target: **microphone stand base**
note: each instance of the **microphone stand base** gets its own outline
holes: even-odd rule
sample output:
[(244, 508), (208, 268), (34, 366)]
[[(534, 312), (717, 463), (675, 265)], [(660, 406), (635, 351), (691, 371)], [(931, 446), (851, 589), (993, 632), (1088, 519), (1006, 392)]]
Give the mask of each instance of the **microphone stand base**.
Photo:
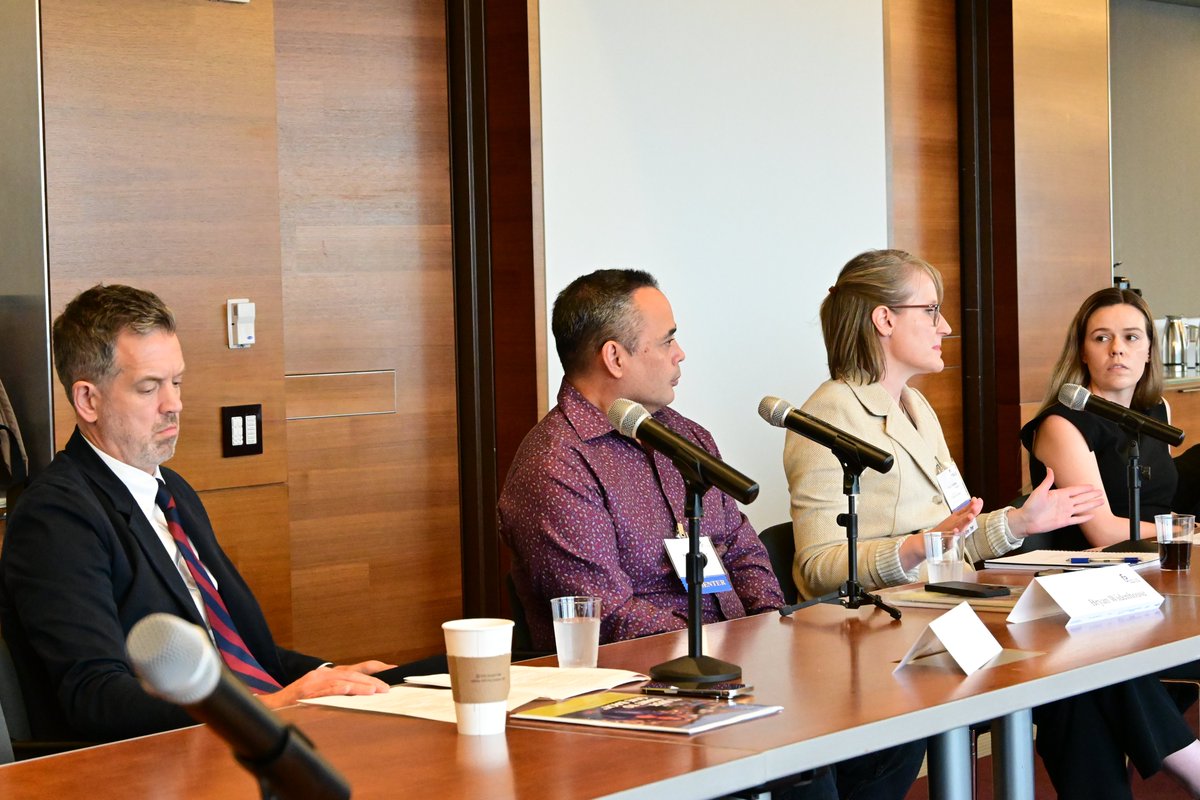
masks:
[(792, 605), (781, 607), (777, 612), (783, 617), (789, 616), (799, 610), (821, 603), (839, 603), (848, 609), (856, 609), (869, 602), (884, 611), (898, 621), (901, 617), (901, 612), (878, 596), (865, 590), (858, 584), (845, 583), (841, 586), (838, 591), (817, 597)]
[(659, 682), (674, 684), (682, 682), (700, 684), (735, 681), (741, 678), (742, 672), (740, 667), (713, 657), (701, 655), (694, 657), (690, 656), (680, 657), (651, 667), (649, 673), (652, 679)]
[(1105, 547), (1100, 550), (1103, 552), (1124, 552), (1155, 553), (1159, 552), (1158, 547), (1158, 541), (1154, 538), (1132, 540), (1126, 539)]

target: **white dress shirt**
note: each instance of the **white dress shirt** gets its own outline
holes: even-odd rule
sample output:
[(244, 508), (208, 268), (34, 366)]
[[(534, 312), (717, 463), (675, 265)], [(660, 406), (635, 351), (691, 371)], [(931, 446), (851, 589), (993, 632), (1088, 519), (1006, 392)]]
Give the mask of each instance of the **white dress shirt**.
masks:
[[(168, 555), (175, 565), (202, 618), (207, 625), (207, 617), (201, 592), (175, 540), (171, 534), (164, 514), (156, 501), (161, 472), (157, 467), (153, 476), (142, 470), (120, 461), (105, 453), (84, 437), (93, 450), (127, 488), (156, 533)], [(204, 567), (215, 589), (217, 585), (215, 577)]]

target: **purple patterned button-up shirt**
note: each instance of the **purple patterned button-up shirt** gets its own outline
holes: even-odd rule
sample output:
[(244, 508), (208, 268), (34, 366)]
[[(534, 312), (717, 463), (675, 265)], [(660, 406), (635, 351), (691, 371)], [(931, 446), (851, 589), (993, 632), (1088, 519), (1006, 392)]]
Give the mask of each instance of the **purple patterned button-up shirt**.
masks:
[[(526, 436), (514, 460), (499, 501), (500, 534), (514, 554), (513, 577), (525, 609), (535, 648), (554, 649), (549, 599), (569, 595), (599, 596), (602, 603), (601, 643), (612, 642), (686, 627), (687, 596), (667, 557), (663, 540), (675, 536), (678, 524), (688, 525), (684, 512), (685, 488), (682, 476), (666, 456), (645, 451), (637, 442), (617, 433), (603, 413), (564, 380), (558, 395), (558, 405)], [(702, 534), (710, 537), (735, 590), (703, 596), (703, 619), (706, 623), (778, 608), (784, 602), (767, 554), (751, 525), (732, 499), (713, 488), (703, 498)], [(714, 454), (719, 453), (710, 432), (669, 408), (663, 408), (653, 418)]]

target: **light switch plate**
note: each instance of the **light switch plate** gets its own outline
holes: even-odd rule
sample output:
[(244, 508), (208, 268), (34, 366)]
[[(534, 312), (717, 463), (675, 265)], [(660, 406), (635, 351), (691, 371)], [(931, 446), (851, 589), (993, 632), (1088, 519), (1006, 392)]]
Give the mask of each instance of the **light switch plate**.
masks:
[(262, 404), (247, 405), (221, 407), (222, 456), (227, 458), (263, 454), (262, 426)]

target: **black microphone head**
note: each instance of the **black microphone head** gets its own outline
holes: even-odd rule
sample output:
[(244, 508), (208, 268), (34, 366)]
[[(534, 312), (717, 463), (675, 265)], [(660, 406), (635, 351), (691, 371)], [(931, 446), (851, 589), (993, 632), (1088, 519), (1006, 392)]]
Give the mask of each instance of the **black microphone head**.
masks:
[(630, 438), (636, 438), (637, 429), (651, 414), (640, 404), (624, 398), (619, 398), (610, 405), (607, 416), (610, 422), (621, 434)]
[(777, 427), (784, 427), (786, 417), (794, 408), (789, 402), (780, 398), (769, 396), (764, 396), (758, 406), (758, 415), (771, 425)]
[(164, 613), (154, 613), (145, 617), (133, 626), (127, 638), (127, 650), (131, 663), (147, 691), (167, 701), (181, 705), (192, 705), (208, 697), (217, 686), (221, 673), (221, 662), (208, 634), (201, 628), (178, 617)]
[(1058, 401), (1065, 406), (1073, 410), (1084, 410), (1087, 402), (1092, 394), (1085, 388), (1076, 384), (1064, 384), (1060, 390), (1058, 397)]

